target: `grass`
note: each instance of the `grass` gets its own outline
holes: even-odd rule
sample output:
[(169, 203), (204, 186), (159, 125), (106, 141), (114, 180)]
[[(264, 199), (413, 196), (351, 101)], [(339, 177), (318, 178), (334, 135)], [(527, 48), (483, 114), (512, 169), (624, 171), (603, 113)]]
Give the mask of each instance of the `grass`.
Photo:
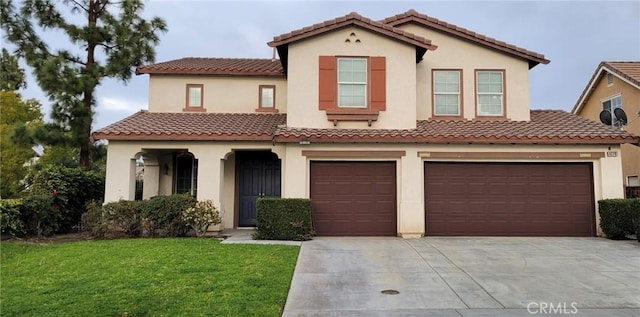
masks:
[(91, 241), (42, 245), (31, 243), (3, 242), (0, 246), (0, 315), (4, 316), (281, 316), (298, 254), (298, 247), (266, 245), (227, 245), (211, 239), (182, 238), (178, 239), (134, 239)]

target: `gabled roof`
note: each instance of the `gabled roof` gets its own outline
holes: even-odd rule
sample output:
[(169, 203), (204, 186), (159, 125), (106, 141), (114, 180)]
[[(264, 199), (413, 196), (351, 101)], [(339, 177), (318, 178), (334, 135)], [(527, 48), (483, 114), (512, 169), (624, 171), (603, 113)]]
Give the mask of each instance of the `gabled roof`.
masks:
[(306, 129), (300, 128), (278, 127), (274, 141), (279, 142), (298, 142), (306, 139), (312, 143), (394, 142), (402, 142), (479, 144), (614, 144), (627, 143), (640, 144), (640, 137), (635, 135), (576, 116), (560, 110), (532, 110), (531, 115), (531, 121), (437, 120), (418, 120), (416, 129)]
[(612, 61), (608, 62), (604, 61), (599, 64), (584, 90), (581, 94), (573, 108), (572, 113), (576, 114), (581, 111), (586, 101), (596, 87), (596, 85), (605, 74), (610, 73), (640, 90), (640, 61), (622, 61), (614, 62)]
[(393, 26), (397, 26), (408, 23), (414, 22), (462, 39), (514, 56), (528, 60), (530, 69), (540, 63), (545, 64), (551, 62), (545, 58), (544, 55), (515, 46), (507, 43), (472, 31), (437, 19), (418, 12), (412, 9), (408, 11), (385, 19), (380, 22)]
[(420, 61), (427, 50), (435, 50), (438, 46), (431, 44), (430, 40), (413, 34), (386, 24), (366, 18), (355, 12), (352, 12), (344, 16), (322, 22), (296, 30), (274, 37), (273, 41), (267, 43), (271, 47), (276, 47), (281, 58), (286, 72), (286, 61), (288, 53), (288, 44), (305, 39), (348, 26), (357, 26), (372, 32), (380, 34), (416, 47), (416, 62)]
[(271, 141), (278, 125), (286, 124), (286, 114), (236, 113), (171, 113), (149, 112), (143, 110), (97, 131), (92, 134), (94, 139), (120, 140), (236, 140)]
[(94, 139), (121, 140), (238, 140), (288, 142), (299, 142), (306, 139), (313, 143), (360, 142), (368, 143), (389, 142), (422, 143), (501, 144), (616, 144), (627, 143), (640, 144), (640, 137), (560, 110), (532, 110), (531, 121), (433, 120), (418, 120), (416, 129), (311, 129), (286, 127), (286, 114), (234, 113), (155, 113), (140, 111), (122, 120), (93, 133)]
[(279, 77), (284, 76), (284, 73), (280, 61), (276, 59), (229, 58), (204, 58), (188, 57), (150, 65), (138, 66), (136, 70), (136, 75), (145, 74), (182, 74), (205, 75), (232, 75), (255, 76), (275, 76)]

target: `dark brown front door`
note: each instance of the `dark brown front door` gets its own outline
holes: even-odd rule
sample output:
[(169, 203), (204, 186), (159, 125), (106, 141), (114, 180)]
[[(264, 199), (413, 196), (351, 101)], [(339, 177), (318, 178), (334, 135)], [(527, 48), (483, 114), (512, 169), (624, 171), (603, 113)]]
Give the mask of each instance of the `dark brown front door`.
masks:
[(397, 232), (396, 225), (396, 167), (395, 162), (335, 162), (313, 161), (310, 167), (310, 196), (312, 201), (314, 226), (317, 235), (326, 236), (395, 236)]
[(281, 193), (281, 163), (274, 153), (263, 151), (252, 151), (240, 152), (236, 153), (237, 174), (238, 192), (238, 226), (255, 226), (256, 208), (256, 199), (262, 197), (280, 197)]
[(592, 167), (591, 163), (466, 163), (426, 162), (424, 167), (425, 187), (425, 227), (426, 235), (435, 236), (441, 235), (454, 236), (594, 236), (595, 232)]

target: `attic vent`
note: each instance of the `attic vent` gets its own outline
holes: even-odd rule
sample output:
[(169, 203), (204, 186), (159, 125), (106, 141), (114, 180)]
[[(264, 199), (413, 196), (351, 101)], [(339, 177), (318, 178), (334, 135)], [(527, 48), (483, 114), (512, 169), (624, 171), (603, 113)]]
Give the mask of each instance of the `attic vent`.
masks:
[(350, 39), (346, 39), (345, 42), (346, 43), (351, 43)]
[(354, 36), (355, 36), (357, 35), (353, 32), (349, 35), (353, 37)]
[(362, 42), (358, 39), (354, 42), (356, 43), (360, 43)]
[(609, 86), (613, 85), (613, 74), (609, 73), (607, 73), (607, 83)]

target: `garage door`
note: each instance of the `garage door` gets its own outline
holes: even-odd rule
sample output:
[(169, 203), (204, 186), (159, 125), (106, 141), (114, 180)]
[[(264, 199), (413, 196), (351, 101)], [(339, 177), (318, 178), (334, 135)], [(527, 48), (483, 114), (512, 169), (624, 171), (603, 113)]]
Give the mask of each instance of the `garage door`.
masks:
[(396, 236), (396, 169), (395, 162), (334, 162), (316, 161), (311, 163), (310, 170), (310, 195), (313, 207), (313, 220), (317, 235), (328, 236)]
[(426, 235), (469, 236), (594, 236), (595, 232), (592, 169), (591, 163), (463, 163), (425, 162), (425, 225)]

